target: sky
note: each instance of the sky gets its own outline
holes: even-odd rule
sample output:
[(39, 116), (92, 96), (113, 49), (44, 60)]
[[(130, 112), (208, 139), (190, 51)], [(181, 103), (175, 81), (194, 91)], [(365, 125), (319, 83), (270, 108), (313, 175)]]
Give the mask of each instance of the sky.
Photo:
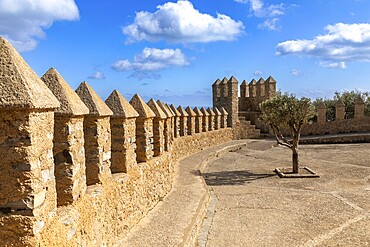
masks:
[(239, 82), (273, 76), (277, 82), (277, 86), (281, 91), (312, 98), (322, 97), (331, 98), (335, 91), (354, 90), (370, 91), (370, 0), (291, 0), (287, 1), (271, 0), (175, 0), (171, 1), (153, 0), (106, 0), (0, 0), (0, 34), (11, 42), (40, 77), (51, 67), (55, 67), (74, 90), (83, 81), (87, 81), (104, 100), (115, 88), (129, 100), (136, 92), (146, 100), (153, 98), (177, 105), (212, 106), (211, 85), (218, 78), (235, 76)]

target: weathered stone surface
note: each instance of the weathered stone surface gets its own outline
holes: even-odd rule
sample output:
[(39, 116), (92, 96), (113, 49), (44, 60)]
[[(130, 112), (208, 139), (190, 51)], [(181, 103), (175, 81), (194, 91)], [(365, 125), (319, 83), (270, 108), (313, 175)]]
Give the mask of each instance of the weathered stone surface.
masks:
[(135, 118), (139, 116), (138, 112), (136, 111), (124, 97), (123, 95), (116, 90), (114, 90), (108, 97), (105, 102), (108, 107), (110, 108), (113, 113), (113, 117), (122, 117), (127, 119), (128, 118)]
[(196, 133), (195, 130), (195, 119), (197, 115), (189, 106), (184, 110), (187, 112), (188, 116), (187, 123), (187, 127), (188, 135), (192, 135)]
[(167, 118), (167, 116), (166, 112), (161, 109), (161, 108), (154, 99), (150, 99), (147, 104), (152, 111), (154, 112), (155, 116), (154, 118), (165, 119)]
[(57, 202), (58, 206), (63, 206), (71, 204), (80, 198), (83, 197), (86, 191), (86, 175), (84, 141), (84, 131), (83, 126), (84, 118), (80, 116), (65, 116), (61, 115), (55, 117), (54, 134), (54, 145), (53, 150), (55, 169), (55, 174), (57, 194)]
[(164, 127), (165, 139), (165, 151), (170, 151), (170, 150), (172, 143), (173, 137), (173, 123), (172, 125), (174, 115), (172, 113), (170, 109), (163, 103), (159, 100), (157, 100), (157, 103), (163, 111), (164, 112), (166, 113), (167, 117), (167, 118), (165, 121)]
[(89, 113), (89, 110), (79, 97), (62, 77), (59, 73), (55, 68), (50, 68), (42, 77), (41, 79), (52, 92), (57, 99), (60, 103), (60, 107), (55, 110), (55, 114), (57, 115), (61, 114), (66, 115), (72, 115), (76, 116), (81, 115), (85, 115)]
[(0, 108), (17, 109), (15, 108), (30, 109), (52, 109), (57, 108), (60, 106), (59, 102), (37, 75), (29, 66), (11, 44), (4, 38), (0, 36)]
[(139, 113), (139, 117), (136, 120), (136, 133), (137, 155), (137, 162), (145, 162), (150, 160), (153, 156), (153, 141), (154, 143), (153, 136), (153, 118), (155, 117), (155, 113), (149, 107), (138, 94), (135, 94), (130, 101), (130, 103), (135, 109)]
[(111, 118), (110, 125), (111, 123), (112, 142), (112, 146), (111, 150), (112, 154), (111, 163), (111, 173), (126, 173), (133, 169), (137, 167), (136, 156), (136, 118), (113, 117), (115, 118)]
[(215, 114), (211, 108), (207, 108), (206, 110), (209, 114), (208, 119), (208, 129), (209, 131), (213, 131), (214, 130)]
[[(53, 139), (54, 117), (53, 112), (43, 112), (39, 111), (35, 112), (23, 109), (1, 110), (0, 115), (0, 154), (2, 158), (0, 165), (0, 210), (0, 245), (10, 244), (9, 246), (18, 246), (21, 242), (25, 245), (35, 243), (33, 237), (39, 237), (39, 233), (45, 224), (50, 224), (50, 214), (56, 207), (56, 194), (54, 173), (53, 150)], [(35, 227), (38, 222), (43, 222), (38, 229)], [(17, 241), (12, 237), (20, 237)]]
[(97, 94), (90, 86), (87, 82), (83, 81), (76, 90), (77, 94), (87, 107), (88, 107), (90, 116), (94, 115), (95, 116), (109, 116), (113, 115), (113, 113), (100, 97)]
[(170, 108), (172, 111), (174, 115), (174, 121), (173, 125), (174, 135), (175, 138), (180, 136), (180, 120), (181, 114), (172, 103), (170, 106)]
[(179, 111), (180, 115), (180, 136), (186, 136), (188, 132), (187, 129), (188, 114), (184, 109), (182, 106), (180, 106), (176, 109)]
[(221, 128), (225, 128), (227, 127), (227, 123), (228, 113), (225, 109), (226, 108), (221, 107), (221, 114), (222, 112), (221, 121)]
[(86, 170), (86, 177), (87, 185), (91, 185), (95, 184), (100, 183), (109, 178), (111, 174), (110, 166), (111, 152), (111, 138), (110, 119), (108, 116), (104, 117), (98, 117), (95, 115), (86, 115), (84, 122), (85, 148)]
[(113, 111), (113, 115), (110, 120), (112, 140), (112, 144), (111, 173), (126, 173), (131, 170), (137, 167), (136, 158), (136, 119), (139, 115), (137, 112), (122, 95), (116, 90), (114, 90), (107, 99), (106, 103), (111, 110)]
[(156, 115), (154, 118), (153, 123), (153, 128), (154, 148), (154, 156), (158, 156), (162, 154), (164, 151), (165, 147), (165, 122), (167, 118), (166, 114), (154, 100), (155, 99), (151, 99), (150, 101), (149, 99), (148, 105)]
[(345, 106), (342, 100), (340, 99), (336, 102), (335, 109), (336, 107), (336, 112), (335, 119), (338, 120), (343, 120), (345, 117)]
[(133, 107), (138, 113), (140, 118), (154, 118), (156, 115), (138, 94), (135, 94), (130, 101), (130, 103)]
[(200, 110), (203, 115), (202, 118), (202, 132), (208, 132), (209, 130), (209, 114), (205, 108), (203, 106)]
[(203, 117), (203, 113), (200, 111), (198, 107), (196, 107), (193, 109), (195, 114), (196, 114), (195, 121), (195, 131), (196, 133), (200, 133), (202, 132), (202, 128), (203, 124), (202, 121)]
[(217, 130), (221, 128), (221, 120), (222, 114), (218, 109), (217, 107), (214, 107), (213, 110), (215, 114), (214, 125), (214, 129)]

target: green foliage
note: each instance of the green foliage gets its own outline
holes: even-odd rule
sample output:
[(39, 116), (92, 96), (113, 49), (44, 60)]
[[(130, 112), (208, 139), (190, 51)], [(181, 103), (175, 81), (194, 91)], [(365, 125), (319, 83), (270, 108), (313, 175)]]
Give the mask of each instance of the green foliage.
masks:
[(370, 92), (362, 92), (357, 90), (354, 90), (350, 91), (344, 91), (343, 93), (337, 92), (335, 92), (333, 99), (329, 99), (317, 98), (313, 103), (316, 108), (318, 104), (318, 103), (322, 102), (326, 105), (327, 109), (327, 117), (328, 121), (334, 121), (335, 119), (335, 103), (340, 99), (342, 100), (345, 105), (345, 110), (346, 112), (345, 117), (346, 119), (355, 117), (354, 116), (355, 102), (357, 98), (361, 97), (365, 104), (365, 114), (366, 116), (370, 116)]
[(293, 94), (277, 94), (276, 96), (261, 103), (260, 107), (262, 113), (261, 120), (270, 126), (274, 131), (276, 130), (280, 131), (281, 128), (288, 127), (292, 131), (299, 132), (303, 124), (308, 122), (314, 115), (314, 111), (310, 99), (306, 98), (297, 99)]

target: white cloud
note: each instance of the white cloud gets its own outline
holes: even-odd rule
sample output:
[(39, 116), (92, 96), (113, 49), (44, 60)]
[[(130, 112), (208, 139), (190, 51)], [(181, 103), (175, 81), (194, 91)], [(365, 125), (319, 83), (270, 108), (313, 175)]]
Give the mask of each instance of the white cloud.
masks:
[(235, 0), (233, 1), (237, 2), (250, 5), (250, 11), (253, 16), (260, 18), (265, 18), (266, 20), (262, 23), (260, 23), (257, 27), (260, 29), (274, 30), (279, 30), (280, 28), (277, 24), (280, 20), (281, 19), (277, 17), (285, 15), (286, 7), (283, 3), (277, 4), (265, 5), (265, 3), (261, 0)]
[(318, 64), (321, 66), (327, 68), (339, 68), (343, 69), (347, 68), (347, 66), (345, 62), (331, 62), (323, 61)]
[(257, 27), (260, 29), (265, 29), (275, 31), (275, 30), (279, 30), (280, 28), (277, 23), (278, 23), (279, 19), (277, 18), (273, 18), (271, 19), (267, 19), (262, 23), (260, 23)]
[(325, 29), (328, 34), (318, 36), (311, 40), (304, 39), (298, 40), (290, 40), (277, 44), (277, 55), (286, 55), (290, 54), (301, 55), (305, 55), (317, 58), (321, 60), (320, 65), (329, 68), (346, 68), (346, 62), (359, 61), (363, 61), (370, 62), (370, 23), (354, 24), (348, 24), (338, 23), (334, 25), (328, 25)]
[(141, 54), (135, 55), (135, 56), (132, 62), (126, 59), (124, 60), (120, 60), (113, 64), (112, 67), (114, 70), (121, 71), (154, 71), (162, 69), (171, 66), (184, 66), (189, 64), (185, 56), (180, 49), (164, 49), (148, 48), (144, 48)]
[(256, 76), (260, 76), (264, 73), (262, 71), (258, 70), (254, 72), (253, 75)]
[(180, 0), (176, 3), (170, 2), (157, 6), (157, 11), (153, 13), (142, 11), (136, 13), (135, 22), (123, 28), (123, 33), (128, 37), (126, 41), (128, 43), (145, 40), (153, 42), (163, 40), (174, 43), (189, 43), (198, 42), (203, 43), (215, 41), (228, 41), (235, 40), (237, 36), (243, 32), (244, 27), (242, 22), (233, 20), (228, 16), (218, 13), (216, 17), (206, 14), (201, 13), (196, 9), (190, 1)]
[(302, 72), (300, 70), (296, 69), (292, 69), (290, 72), (291, 75), (297, 77), (302, 75)]
[(106, 78), (103, 72), (99, 71), (96, 71), (96, 72), (92, 74), (87, 78), (92, 79), (101, 80)]
[[(137, 80), (141, 81), (145, 79), (149, 79), (158, 80), (161, 78), (161, 75), (155, 72), (151, 71), (135, 71), (127, 77), (128, 79), (132, 78), (136, 78)], [(142, 85), (148, 85), (147, 83), (143, 83)]]
[(74, 0), (0, 0), (0, 35), (5, 37), (20, 51), (26, 51), (34, 49), (38, 43), (37, 38), (44, 38), (45, 36), (44, 29), (51, 27), (54, 21), (63, 20), (73, 21), (79, 19), (79, 10)]

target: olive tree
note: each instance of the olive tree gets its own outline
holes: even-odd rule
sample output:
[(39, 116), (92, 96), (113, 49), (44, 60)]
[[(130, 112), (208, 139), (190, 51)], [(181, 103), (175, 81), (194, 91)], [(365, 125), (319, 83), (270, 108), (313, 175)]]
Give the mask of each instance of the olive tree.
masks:
[[(293, 95), (278, 93), (276, 96), (265, 101), (260, 104), (260, 108), (262, 113), (260, 119), (271, 128), (278, 144), (290, 148), (292, 152), (293, 173), (298, 173), (299, 169), (298, 144), (299, 144), (300, 135), (303, 124), (308, 122), (314, 115), (314, 110), (310, 100), (311, 99), (305, 98), (298, 99)], [(288, 130), (292, 139), (290, 142), (284, 135), (283, 130)]]

